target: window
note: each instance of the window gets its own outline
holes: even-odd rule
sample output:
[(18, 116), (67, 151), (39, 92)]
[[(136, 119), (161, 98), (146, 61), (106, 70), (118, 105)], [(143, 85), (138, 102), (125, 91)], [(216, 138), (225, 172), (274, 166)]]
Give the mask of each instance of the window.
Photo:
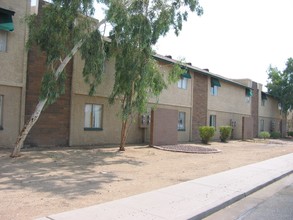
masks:
[(253, 93), (252, 89), (246, 88), (245, 91), (246, 102), (249, 103), (251, 99), (252, 95), (253, 97)]
[(261, 99), (261, 106), (265, 106), (265, 99)]
[(179, 112), (178, 117), (178, 131), (185, 131), (186, 127), (185, 126), (186, 113), (184, 112)]
[(216, 129), (216, 115), (210, 115), (210, 121), (209, 125), (215, 127)]
[(183, 77), (182, 76), (178, 82), (178, 88), (183, 89), (187, 89), (187, 78)]
[(261, 92), (261, 106), (265, 106), (265, 102), (267, 99), (267, 94), (263, 92)]
[(0, 52), (6, 52), (7, 50), (7, 32), (2, 30), (0, 30)]
[(84, 130), (102, 130), (102, 105), (92, 104), (86, 104), (85, 107), (85, 113), (84, 126)]
[(0, 130), (3, 130), (3, 95), (0, 95)]
[(211, 86), (211, 95), (216, 96), (218, 95), (218, 87), (217, 86), (213, 86), (212, 88)]
[(211, 78), (211, 91), (210, 89), (211, 95), (216, 96), (218, 95), (218, 87), (221, 87), (221, 85), (218, 79), (214, 78)]
[(264, 119), (261, 119), (260, 122), (260, 130), (261, 132), (264, 131)]

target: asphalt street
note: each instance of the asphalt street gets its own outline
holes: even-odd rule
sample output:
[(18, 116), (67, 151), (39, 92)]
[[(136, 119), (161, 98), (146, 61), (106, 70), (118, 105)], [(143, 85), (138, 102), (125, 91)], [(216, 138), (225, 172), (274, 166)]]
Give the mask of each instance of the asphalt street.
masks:
[(228, 220), (293, 220), (293, 174), (288, 176), (266, 187), (255, 193), (250, 195), (243, 199), (205, 218), (205, 220), (217, 220), (221, 219)]

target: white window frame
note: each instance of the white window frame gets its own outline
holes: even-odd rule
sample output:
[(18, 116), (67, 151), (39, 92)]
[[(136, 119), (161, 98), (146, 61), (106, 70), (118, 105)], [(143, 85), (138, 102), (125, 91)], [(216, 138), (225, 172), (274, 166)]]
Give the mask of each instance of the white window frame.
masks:
[(87, 103), (84, 107), (84, 130), (102, 130), (102, 122), (103, 110), (103, 106), (99, 104), (94, 104)]
[(217, 96), (218, 94), (218, 86), (211, 86), (210, 92), (212, 96)]
[(183, 89), (187, 89), (187, 85), (188, 81), (187, 78), (183, 77), (181, 77), (178, 82), (178, 84), (177, 82), (178, 88)]
[(8, 35), (7, 33), (9, 32), (2, 30), (0, 30), (0, 52), (7, 52), (7, 41)]
[(180, 131), (185, 131), (186, 129), (186, 112), (180, 112), (179, 110), (178, 115), (178, 125), (177, 130)]
[(212, 126), (216, 128), (216, 115), (210, 115), (210, 118), (209, 125)]

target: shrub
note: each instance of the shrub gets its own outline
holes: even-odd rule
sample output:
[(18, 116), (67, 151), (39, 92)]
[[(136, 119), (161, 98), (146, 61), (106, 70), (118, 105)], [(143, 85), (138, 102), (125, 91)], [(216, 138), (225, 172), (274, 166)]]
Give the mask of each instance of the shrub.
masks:
[(273, 131), (272, 133), (271, 131), (270, 137), (274, 139), (279, 139), (281, 136), (280, 132)]
[(209, 126), (203, 126), (199, 127), (199, 132), (202, 142), (202, 143), (207, 144), (214, 135), (215, 133), (215, 127)]
[(220, 138), (222, 142), (226, 142), (230, 137), (231, 136), (232, 128), (231, 126), (221, 126), (220, 129)]
[(289, 136), (293, 137), (293, 131), (288, 131), (288, 136)]
[(266, 131), (262, 131), (261, 133), (260, 131), (259, 137), (265, 139), (270, 138), (270, 133)]

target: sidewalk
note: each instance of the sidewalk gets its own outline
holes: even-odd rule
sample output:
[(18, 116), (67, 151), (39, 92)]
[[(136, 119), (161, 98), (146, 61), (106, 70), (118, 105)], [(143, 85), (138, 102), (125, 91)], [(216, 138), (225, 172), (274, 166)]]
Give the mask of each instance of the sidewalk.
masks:
[(155, 220), (164, 219), (200, 219), (235, 202), (285, 176), (293, 173), (293, 153), (261, 162), (230, 170), (209, 176), (200, 178), (157, 190), (102, 204), (40, 218), (37, 220), (76, 220), (80, 219), (85, 220), (107, 219), (108, 220), (113, 219), (114, 220), (119, 219), (123, 220), (136, 219), (151, 219)]

